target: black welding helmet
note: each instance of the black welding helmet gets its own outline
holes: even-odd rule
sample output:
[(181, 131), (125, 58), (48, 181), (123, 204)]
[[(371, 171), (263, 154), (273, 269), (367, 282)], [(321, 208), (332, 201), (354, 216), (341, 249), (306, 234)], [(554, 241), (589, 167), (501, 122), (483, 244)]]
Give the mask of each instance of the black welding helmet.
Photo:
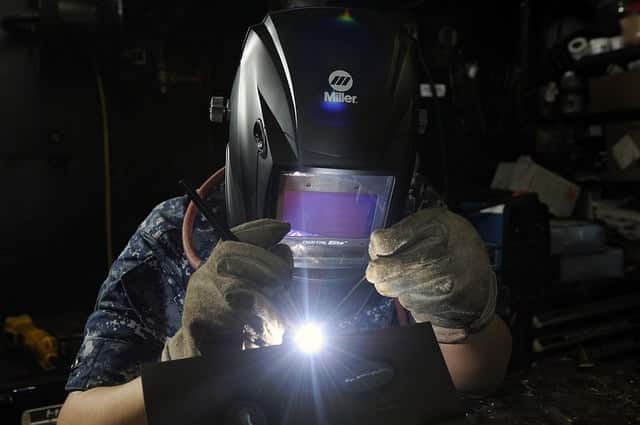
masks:
[(295, 256), (295, 276), (311, 281), (353, 281), (361, 277), (368, 260), (367, 248), (371, 232), (399, 218), (404, 207), (414, 160), (413, 138), (414, 96), (416, 91), (414, 43), (402, 26), (373, 11), (323, 7), (287, 10), (269, 14), (261, 24), (251, 27), (247, 34), (230, 101), (230, 133), (226, 162), (226, 207), (228, 220), (231, 226), (258, 218), (272, 217), (291, 222), (291, 231), (285, 239)]

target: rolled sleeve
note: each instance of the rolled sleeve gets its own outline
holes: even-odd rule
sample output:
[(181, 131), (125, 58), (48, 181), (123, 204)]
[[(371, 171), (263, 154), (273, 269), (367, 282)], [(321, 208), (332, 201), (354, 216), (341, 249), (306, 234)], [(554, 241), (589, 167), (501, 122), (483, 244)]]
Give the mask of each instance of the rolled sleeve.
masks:
[(71, 369), (66, 386), (67, 391), (86, 390), (94, 387), (119, 385), (128, 382), (139, 375), (141, 366), (146, 363), (158, 361), (167, 338), (173, 335), (180, 326), (186, 282), (191, 271), (184, 256), (180, 241), (181, 206), (185, 203), (180, 199), (163, 203), (157, 207), (141, 225), (131, 239), (123, 252), (113, 264), (106, 279), (101, 287), (94, 311), (89, 317), (85, 326), (84, 339)]
[(70, 371), (66, 387), (67, 391), (84, 390), (99, 386), (109, 386), (123, 384), (139, 375), (140, 366), (145, 363), (158, 360), (163, 346), (163, 335), (146, 325), (129, 302), (122, 279), (110, 289), (102, 292), (95, 311), (89, 316), (85, 329), (85, 337)]
[(128, 382), (139, 375), (139, 364), (131, 364), (130, 359), (131, 344), (123, 341), (98, 337), (87, 337), (83, 342), (69, 376), (66, 386), (66, 391), (86, 390), (94, 387), (118, 385)]

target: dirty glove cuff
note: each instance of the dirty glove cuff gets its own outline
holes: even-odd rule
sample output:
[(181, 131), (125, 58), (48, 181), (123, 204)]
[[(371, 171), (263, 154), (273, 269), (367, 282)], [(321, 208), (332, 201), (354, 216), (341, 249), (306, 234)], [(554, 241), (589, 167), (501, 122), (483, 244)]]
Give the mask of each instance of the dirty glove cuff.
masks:
[(492, 320), (495, 314), (495, 309), (497, 298), (497, 286), (495, 274), (492, 271), (491, 276), (492, 278), (489, 287), (488, 299), (485, 307), (479, 318), (466, 327), (462, 328), (451, 328), (440, 326), (433, 324), (433, 330), (439, 343), (452, 344), (464, 343), (470, 335), (478, 332), (484, 329)]

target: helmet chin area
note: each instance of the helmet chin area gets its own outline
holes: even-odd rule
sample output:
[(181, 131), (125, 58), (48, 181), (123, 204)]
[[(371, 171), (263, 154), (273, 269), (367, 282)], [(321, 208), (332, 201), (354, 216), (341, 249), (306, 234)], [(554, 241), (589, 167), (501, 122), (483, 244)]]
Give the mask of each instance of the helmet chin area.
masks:
[(295, 269), (293, 279), (289, 291), (297, 310), (294, 315), (300, 322), (315, 321), (321, 322), (334, 321), (339, 321), (339, 317), (331, 317), (335, 314), (346, 316), (357, 311), (369, 293), (371, 285), (367, 283), (360, 285), (345, 301), (337, 314), (336, 307), (362, 278), (366, 268), (358, 268), (349, 270), (343, 269), (341, 276), (318, 269)]

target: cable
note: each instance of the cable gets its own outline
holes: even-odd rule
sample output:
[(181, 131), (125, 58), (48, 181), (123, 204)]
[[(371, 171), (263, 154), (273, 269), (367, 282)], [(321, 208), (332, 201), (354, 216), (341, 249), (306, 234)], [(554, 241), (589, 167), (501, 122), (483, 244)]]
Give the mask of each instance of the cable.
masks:
[(225, 224), (220, 223), (215, 216), (213, 211), (202, 197), (182, 178), (179, 182), (187, 194), (188, 198), (196, 205), (199, 211), (204, 217), (208, 223), (212, 228), (214, 234), (218, 240), (227, 241), (238, 241), (237, 236), (228, 229)]
[(103, 134), (104, 181), (105, 201), (105, 227), (107, 258), (107, 268), (110, 268), (113, 261), (112, 217), (111, 159), (110, 156), (110, 138), (108, 112), (104, 87), (103, 80), (98, 67), (97, 63), (94, 58), (94, 64), (101, 117)]

